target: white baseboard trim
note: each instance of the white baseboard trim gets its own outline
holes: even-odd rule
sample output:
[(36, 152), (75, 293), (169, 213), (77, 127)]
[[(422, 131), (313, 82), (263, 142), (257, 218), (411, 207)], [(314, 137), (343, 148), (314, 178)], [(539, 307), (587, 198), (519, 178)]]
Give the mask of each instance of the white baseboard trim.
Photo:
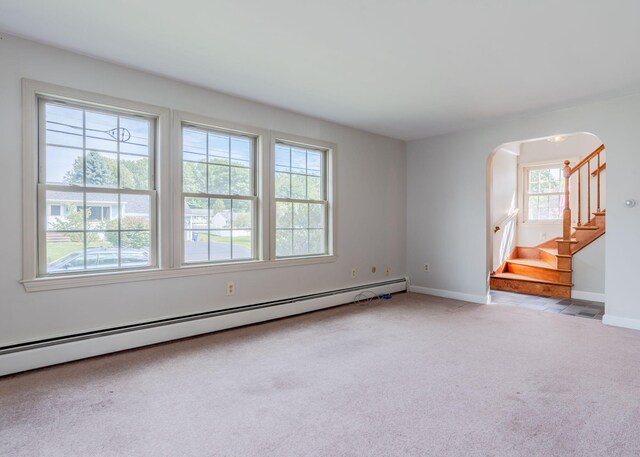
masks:
[(447, 290), (437, 289), (411, 285), (409, 288), (409, 292), (431, 295), (447, 298), (455, 299), (474, 303), (485, 304), (487, 303), (487, 295), (476, 295)]
[(363, 290), (369, 290), (379, 295), (405, 291), (407, 282), (402, 282), (377, 286), (363, 286), (361, 289), (317, 298), (312, 298), (279, 305), (237, 312), (153, 327), (133, 330), (109, 335), (100, 335), (95, 337), (6, 353), (0, 355), (0, 376), (124, 350), (222, 330), (295, 315), (349, 303)]
[(605, 294), (601, 293), (588, 292), (575, 290), (572, 289), (571, 294), (571, 298), (593, 301), (601, 302), (605, 302)]
[(606, 325), (619, 327), (632, 329), (636, 330), (640, 330), (640, 319), (634, 319), (615, 316), (608, 314), (604, 314), (602, 321)]

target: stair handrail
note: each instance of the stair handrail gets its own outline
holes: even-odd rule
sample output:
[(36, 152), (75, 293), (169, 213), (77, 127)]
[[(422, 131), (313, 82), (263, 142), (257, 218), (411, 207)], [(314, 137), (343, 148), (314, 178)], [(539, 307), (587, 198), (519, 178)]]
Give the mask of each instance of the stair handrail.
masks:
[[(565, 180), (563, 220), (563, 241), (570, 241), (571, 235), (571, 212), (569, 200), (570, 194), (570, 177), (578, 171), (578, 227), (582, 225), (581, 214), (581, 174), (579, 172), (585, 165), (587, 168), (587, 222), (589, 222), (591, 211), (591, 176), (597, 177), (597, 212), (601, 212), (601, 172), (606, 168), (606, 164), (601, 164), (601, 152), (605, 149), (605, 145), (603, 143), (583, 159), (574, 167), (570, 167), (570, 161), (565, 159), (563, 171)], [(596, 172), (592, 176), (591, 169), (591, 160), (597, 157), (597, 163)]]
[(495, 233), (501, 229), (508, 221), (512, 219), (518, 214), (519, 210), (519, 208), (515, 208), (515, 209), (511, 211), (501, 219), (500, 220), (499, 222), (494, 225), (494, 233)]
[[(597, 155), (605, 149), (605, 148), (604, 144), (602, 144), (579, 162), (575, 167), (571, 168), (570, 169), (570, 175), (571, 175), (577, 171), (583, 166), (588, 163)], [(570, 163), (567, 159), (564, 163), (567, 165)]]

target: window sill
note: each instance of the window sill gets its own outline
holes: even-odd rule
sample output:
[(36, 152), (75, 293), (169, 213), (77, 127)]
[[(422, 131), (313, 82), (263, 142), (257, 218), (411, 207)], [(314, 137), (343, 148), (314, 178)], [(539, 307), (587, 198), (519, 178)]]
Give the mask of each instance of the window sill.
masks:
[(334, 255), (323, 255), (325, 256), (291, 258), (272, 260), (258, 260), (243, 262), (212, 265), (190, 265), (174, 268), (111, 272), (38, 278), (20, 281), (27, 292), (34, 292), (92, 286), (152, 280), (158, 280), (226, 273), (258, 270), (335, 262), (338, 258)]

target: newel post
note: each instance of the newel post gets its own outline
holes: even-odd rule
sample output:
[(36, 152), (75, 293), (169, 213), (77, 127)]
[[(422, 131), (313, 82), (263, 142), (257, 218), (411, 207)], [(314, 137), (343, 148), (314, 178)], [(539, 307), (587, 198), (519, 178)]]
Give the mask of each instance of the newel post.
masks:
[(565, 166), (563, 170), (564, 174), (565, 182), (564, 209), (563, 214), (563, 240), (567, 241), (570, 240), (571, 232), (571, 211), (569, 201), (569, 187), (571, 171), (571, 167), (569, 166), (570, 160), (565, 160), (564, 164)]

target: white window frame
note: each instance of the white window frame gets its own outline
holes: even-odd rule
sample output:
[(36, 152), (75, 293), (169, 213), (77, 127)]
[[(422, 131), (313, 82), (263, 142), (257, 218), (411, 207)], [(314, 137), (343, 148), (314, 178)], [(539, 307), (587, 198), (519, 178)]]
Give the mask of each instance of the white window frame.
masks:
[[(168, 162), (169, 127), (170, 111), (165, 108), (31, 80), (22, 79), (23, 123), (23, 282), (27, 290), (43, 290), (95, 284), (98, 277), (112, 277), (114, 282), (119, 278), (131, 274), (142, 274), (165, 267), (169, 264), (167, 238), (163, 232), (169, 212), (169, 199), (163, 197), (169, 194), (169, 182), (166, 169), (160, 165)], [(46, 215), (46, 205), (37, 203), (44, 201), (45, 187), (52, 187), (38, 184), (41, 155), (39, 148), (41, 129), (40, 105), (45, 100), (56, 100), (83, 107), (144, 116), (155, 119), (155, 136), (152, 140), (155, 145), (150, 161), (152, 168), (151, 174), (155, 181), (155, 187), (150, 194), (153, 215), (150, 220), (151, 241), (154, 245), (152, 262), (154, 266), (143, 271), (134, 269), (106, 270), (95, 272), (83, 271), (67, 275), (40, 275), (38, 271), (43, 271), (43, 259), (39, 257), (38, 245), (44, 243)], [(114, 193), (140, 193), (136, 190), (99, 188), (99, 192)], [(84, 190), (86, 187), (65, 186), (65, 191)]]
[[(213, 119), (208, 117), (180, 111), (173, 111), (173, 130), (174, 134), (173, 151), (174, 158), (172, 166), (174, 195), (174, 208), (173, 231), (175, 240), (173, 254), (174, 266), (181, 268), (198, 268), (254, 264), (267, 258), (264, 251), (266, 230), (265, 223), (268, 206), (265, 202), (264, 196), (268, 188), (264, 178), (268, 154), (264, 146), (268, 144), (269, 132), (263, 129)], [(197, 128), (224, 133), (247, 136), (253, 138), (255, 142), (253, 179), (254, 189), (255, 212), (253, 218), (254, 239), (253, 240), (254, 258), (214, 262), (184, 263), (184, 215), (183, 200), (184, 196), (183, 187), (183, 139), (182, 128), (189, 125)], [(208, 194), (202, 194), (200, 198), (231, 198), (228, 196), (212, 196)]]
[(530, 176), (530, 172), (535, 170), (560, 169), (561, 184), (563, 180), (563, 164), (556, 164), (550, 164), (524, 167), (523, 195), (524, 197), (524, 215), (523, 215), (525, 222), (536, 224), (558, 224), (562, 223), (562, 214), (556, 219), (530, 219), (529, 197), (534, 196), (548, 196), (553, 195), (564, 196), (564, 185), (560, 192), (542, 193), (530, 193), (529, 191), (530, 181), (529, 183)]
[[(525, 163), (518, 164), (519, 173), (518, 182), (518, 198), (520, 210), (518, 216), (518, 223), (528, 226), (557, 226), (562, 224), (562, 219), (528, 220), (528, 172), (532, 169), (542, 169), (549, 168), (564, 167), (564, 160), (549, 160)], [(570, 207), (574, 208), (577, 203), (577, 197), (574, 192), (570, 192)], [(572, 163), (576, 163), (581, 159), (577, 158), (568, 158)], [(564, 182), (564, 174), (561, 172), (561, 178)], [(573, 176), (572, 176), (570, 185), (573, 184)], [(561, 191), (564, 193), (564, 184)]]
[[(84, 269), (73, 273), (47, 273), (46, 247), (47, 225), (46, 192), (50, 191), (109, 194), (116, 196), (123, 194), (148, 196), (150, 205), (149, 211), (150, 251), (150, 267), (137, 267), (137, 269), (144, 269), (157, 268), (158, 264), (157, 225), (157, 193), (155, 187), (156, 124), (158, 119), (154, 116), (149, 116), (145, 114), (145, 118), (153, 121), (153, 134), (149, 139), (150, 144), (149, 163), (149, 182), (154, 185), (149, 189), (132, 189), (116, 187), (99, 187), (87, 185), (73, 185), (38, 183), (38, 223), (38, 277), (58, 276), (67, 274), (78, 275), (86, 274), (92, 271)], [(142, 113), (111, 107), (105, 107), (87, 103), (63, 99), (56, 97), (38, 95), (38, 175), (46, 174), (46, 147), (42, 140), (46, 134), (45, 118), (41, 115), (47, 102), (62, 102), (67, 106), (82, 109), (87, 109), (102, 113), (120, 115), (132, 114), (137, 116)], [(95, 272), (106, 272), (129, 271), (133, 269), (124, 267), (111, 269), (98, 270)], [(81, 206), (76, 207), (83, 212), (87, 206), (85, 201)], [(100, 221), (104, 215), (101, 209)], [(86, 238), (86, 225), (83, 232)]]
[[(272, 132), (271, 139), (271, 163), (269, 176), (271, 181), (270, 195), (271, 199), (271, 208), (270, 241), (271, 259), (276, 262), (299, 263), (316, 259), (336, 260), (335, 209), (336, 182), (335, 178), (336, 168), (336, 156), (337, 146), (333, 143), (280, 132)], [(298, 256), (276, 257), (276, 201), (299, 201), (295, 199), (281, 199), (275, 197), (275, 149), (277, 143), (284, 143), (288, 145), (324, 151), (325, 155), (325, 167), (324, 184), (326, 204), (325, 232), (327, 252), (323, 254), (313, 254)]]

